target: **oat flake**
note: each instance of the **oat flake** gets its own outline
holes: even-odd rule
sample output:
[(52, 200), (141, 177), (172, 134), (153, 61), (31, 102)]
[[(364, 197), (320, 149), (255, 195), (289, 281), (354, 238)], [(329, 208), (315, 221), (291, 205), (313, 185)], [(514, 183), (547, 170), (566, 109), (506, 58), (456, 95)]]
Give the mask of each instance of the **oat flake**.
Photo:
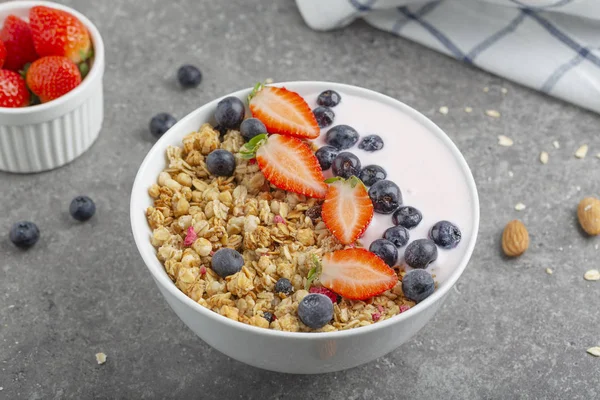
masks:
[(558, 141), (554, 141), (553, 144), (553, 145), (555, 149), (559, 149), (560, 147), (560, 143)]
[(507, 88), (502, 87), (501, 89), (501, 93), (503, 94), (507, 94), (508, 90)]
[(512, 139), (508, 137), (503, 135), (499, 135), (498, 138), (498, 143), (500, 146), (509, 147), (513, 145), (514, 143)]
[(542, 164), (547, 164), (549, 160), (549, 154), (547, 152), (543, 151), (542, 151), (540, 155), (540, 160)]
[(105, 353), (99, 352), (101, 353), (96, 353), (95, 356), (98, 364), (104, 364), (106, 361), (107, 357)]
[(489, 92), (489, 86), (488, 88), (487, 86), (483, 88), (483, 92), (485, 92), (485, 93)]
[(585, 158), (587, 154), (588, 150), (588, 146), (586, 143), (584, 146), (583, 144), (580, 148), (579, 147), (575, 153), (575, 157), (581, 159)]
[(486, 110), (485, 112), (487, 116), (495, 118), (498, 118), (502, 115), (496, 110)]
[(600, 153), (597, 153), (596, 156), (598, 158), (600, 158)]
[(600, 346), (594, 346), (596, 347), (592, 347), (588, 349), (587, 348), (587, 353), (591, 355), (596, 357), (600, 357)]
[(553, 270), (550, 268), (546, 268), (546, 270), (545, 270), (547, 274), (551, 275), (553, 274)]
[(449, 111), (448, 107), (444, 106), (443, 106), (439, 108), (439, 112), (444, 115), (447, 115)]
[(596, 269), (590, 269), (592, 270), (588, 270), (584, 275), (584, 279), (588, 281), (596, 281), (600, 280), (600, 271)]
[(526, 207), (526, 205), (522, 203), (517, 203), (515, 206), (515, 210), (520, 211), (524, 210)]

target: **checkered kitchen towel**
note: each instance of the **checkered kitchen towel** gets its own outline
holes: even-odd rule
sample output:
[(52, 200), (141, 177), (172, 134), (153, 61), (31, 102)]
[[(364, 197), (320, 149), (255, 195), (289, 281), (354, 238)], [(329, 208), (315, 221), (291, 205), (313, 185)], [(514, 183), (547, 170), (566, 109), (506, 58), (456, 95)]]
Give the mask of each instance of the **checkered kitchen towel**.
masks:
[(302, 16), (312, 29), (327, 30), (342, 27), (361, 17), (371, 25), (417, 42), (458, 59), (514, 81), (600, 113), (600, 0), (444, 0), (440, 1), (422, 0), (296, 0)]

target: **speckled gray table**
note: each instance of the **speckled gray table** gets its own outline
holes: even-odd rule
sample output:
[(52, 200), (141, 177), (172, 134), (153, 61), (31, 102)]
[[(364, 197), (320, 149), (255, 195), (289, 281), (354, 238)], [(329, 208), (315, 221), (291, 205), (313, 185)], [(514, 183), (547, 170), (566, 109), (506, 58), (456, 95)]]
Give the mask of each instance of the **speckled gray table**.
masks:
[[(7, 232), (12, 222), (23, 218), (38, 222), (43, 239), (30, 252), (17, 251), (4, 235), (0, 245), (0, 399), (180, 398), (461, 399), (531, 398), (586, 399), (600, 398), (600, 360), (585, 353), (588, 347), (600, 345), (600, 282), (583, 281), (585, 270), (599, 266), (598, 240), (585, 239), (577, 226), (573, 211), (583, 195), (600, 194), (600, 160), (592, 156), (600, 151), (599, 116), (514, 85), (361, 23), (334, 33), (316, 33), (305, 26), (292, 1), (103, 1), (65, 0), (97, 23), (106, 41), (108, 65), (105, 77), (106, 115), (102, 135), (90, 151), (72, 164), (52, 172), (27, 176), (0, 174), (0, 230)], [(136, 251), (129, 228), (128, 195), (138, 166), (153, 143), (146, 130), (150, 116), (164, 110), (180, 117), (209, 100), (268, 77), (281, 81), (307, 79), (339, 81), (368, 87), (404, 101), (434, 119), (460, 147), (473, 170), (481, 195), (481, 225), (479, 241), (472, 261), (443, 308), (416, 338), (382, 359), (354, 370), (319, 376), (290, 376), (258, 370), (232, 360), (209, 348), (179, 321), (163, 300)], [(514, 217), (522, 218), (531, 230), (532, 248), (519, 260), (502, 259), (498, 238), (505, 222)], [(99, 211), (90, 223), (74, 223), (67, 212), (70, 199), (81, 192), (95, 198)], [(183, 92), (174, 85), (175, 69), (184, 62), (197, 63), (205, 74), (200, 89)], [(586, 142), (591, 152), (583, 161), (573, 158), (575, 149)], [(497, 136), (503, 134), (515, 139), (514, 147), (498, 147)], [(94, 354), (101, 351), (109, 355), (106, 364), (97, 366)], [(544, 166), (537, 160), (542, 149), (550, 152), (550, 162)], [(484, 116), (485, 108), (501, 111), (499, 120)], [(528, 205), (523, 212), (513, 210), (518, 201)], [(446, 116), (437, 111), (442, 105), (450, 109)], [(559, 140), (561, 149), (553, 148), (552, 141)]]

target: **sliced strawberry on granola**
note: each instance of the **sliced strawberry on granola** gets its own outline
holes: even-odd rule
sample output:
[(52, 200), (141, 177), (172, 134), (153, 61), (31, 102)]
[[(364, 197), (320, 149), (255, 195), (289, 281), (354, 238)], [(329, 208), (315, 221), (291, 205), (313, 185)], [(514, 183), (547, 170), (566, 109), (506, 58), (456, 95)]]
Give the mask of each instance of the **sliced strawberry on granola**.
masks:
[(355, 300), (364, 300), (382, 293), (394, 287), (398, 281), (398, 277), (395, 271), (373, 253), (363, 248), (349, 248), (324, 255), (321, 261), (315, 260), (316, 267), (309, 272), (307, 287), (316, 277), (323, 286), (348, 299)]
[(256, 157), (257, 163), (260, 169), (271, 184), (281, 189), (315, 198), (324, 198), (327, 192), (328, 187), (324, 180), (323, 172), (316, 157), (310, 148), (298, 138), (276, 134), (268, 136), (263, 134), (255, 137), (245, 145), (241, 152), (244, 157), (249, 159)]
[(249, 107), (253, 116), (264, 123), (269, 133), (277, 133), (305, 139), (314, 139), (318, 137), (320, 133), (320, 129), (315, 117), (309, 106), (306, 102), (298, 93), (290, 91), (284, 88), (269, 86), (265, 86), (261, 84), (257, 84), (254, 90), (248, 98)]
[(327, 227), (338, 240), (343, 244), (351, 244), (362, 235), (373, 218), (374, 210), (372, 202), (364, 185), (357, 177), (353, 176), (346, 180), (339, 178), (332, 178), (326, 181), (330, 184), (322, 208), (322, 218)]

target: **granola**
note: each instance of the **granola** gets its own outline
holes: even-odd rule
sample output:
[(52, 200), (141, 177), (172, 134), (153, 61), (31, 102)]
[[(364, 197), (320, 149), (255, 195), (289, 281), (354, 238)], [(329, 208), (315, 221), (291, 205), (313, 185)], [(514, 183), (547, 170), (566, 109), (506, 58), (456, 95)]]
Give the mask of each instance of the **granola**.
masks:
[[(297, 315), (298, 303), (309, 293), (305, 289), (308, 274), (313, 265), (312, 255), (318, 256), (345, 248), (330, 232), (322, 221), (319, 208), (321, 201), (271, 187), (254, 161), (244, 159), (239, 152), (245, 141), (237, 130), (230, 130), (221, 138), (220, 133), (209, 124), (203, 124), (200, 129), (185, 136), (180, 147), (170, 146), (166, 152), (167, 166), (147, 192), (154, 202), (146, 211), (147, 220), (153, 231), (150, 239), (169, 277), (182, 292), (202, 306), (233, 320), (259, 327), (292, 332), (324, 332), (350, 329), (368, 325), (388, 319), (412, 307), (416, 303), (403, 297), (401, 280), (404, 272), (399, 270), (400, 281), (390, 290), (364, 301), (357, 301), (341, 298), (334, 305), (334, 315), (330, 323), (319, 329), (312, 329), (302, 323)], [(244, 265), (240, 271), (225, 278), (218, 276), (210, 267), (212, 254), (225, 246), (242, 253)], [(233, 152), (236, 162), (235, 174), (230, 177), (216, 177), (209, 175), (204, 158), (212, 151), (219, 148)], [(274, 286), (279, 278), (288, 278), (295, 290), (288, 296), (274, 293)], [(348, 247), (360, 246), (359, 242)]]

